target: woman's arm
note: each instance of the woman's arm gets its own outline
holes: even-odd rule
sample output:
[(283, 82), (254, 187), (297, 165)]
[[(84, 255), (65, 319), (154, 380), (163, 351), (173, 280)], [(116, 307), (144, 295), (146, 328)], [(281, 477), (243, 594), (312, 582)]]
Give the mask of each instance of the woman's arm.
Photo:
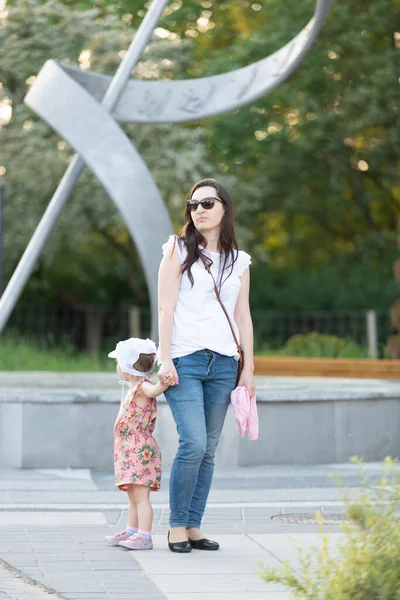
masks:
[(168, 372), (172, 373), (172, 378), (167, 382), (171, 385), (178, 384), (178, 376), (171, 357), (171, 344), (173, 325), (173, 318), (179, 291), (181, 276), (181, 264), (177, 244), (175, 244), (171, 250), (166, 252), (161, 262), (158, 277), (158, 304), (159, 326), (159, 350), (161, 365), (159, 372), (159, 378), (161, 383), (166, 384), (165, 376)]
[(254, 350), (253, 327), (250, 310), (249, 302), (250, 280), (250, 270), (247, 268), (241, 277), (241, 287), (235, 309), (234, 318), (239, 330), (241, 346), (244, 354), (244, 367), (238, 385), (244, 385), (248, 390), (251, 397), (255, 394), (254, 378)]

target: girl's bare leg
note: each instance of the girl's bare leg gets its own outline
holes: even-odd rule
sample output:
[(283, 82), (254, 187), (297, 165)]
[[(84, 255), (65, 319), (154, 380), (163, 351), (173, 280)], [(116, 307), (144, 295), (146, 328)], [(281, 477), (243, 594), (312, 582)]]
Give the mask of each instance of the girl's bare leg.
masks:
[(138, 516), (137, 507), (134, 499), (133, 490), (133, 484), (127, 486), (127, 492), (129, 500), (128, 517), (128, 527), (138, 529)]
[(146, 486), (133, 484), (132, 487), (132, 495), (133, 501), (136, 507), (138, 523), (139, 529), (151, 532), (153, 519), (153, 511), (152, 506), (150, 502), (150, 488)]

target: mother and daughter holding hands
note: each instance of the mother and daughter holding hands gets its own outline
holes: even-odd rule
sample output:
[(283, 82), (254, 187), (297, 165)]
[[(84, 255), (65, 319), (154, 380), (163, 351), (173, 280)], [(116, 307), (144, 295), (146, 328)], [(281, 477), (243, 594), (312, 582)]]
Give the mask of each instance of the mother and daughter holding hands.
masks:
[[(122, 402), (114, 427), (114, 452), (115, 480), (118, 488), (127, 492), (129, 500), (128, 522), (126, 530), (105, 538), (109, 544), (136, 550), (152, 549), (152, 507), (149, 498), (151, 492), (159, 489), (161, 478), (161, 454), (153, 435), (157, 411), (155, 398), (164, 392), (174, 418), (179, 438), (179, 447), (171, 469), (170, 484), (170, 528), (168, 534), (168, 546), (172, 552), (187, 553), (193, 549), (218, 550), (220, 544), (205, 537), (201, 530), (201, 523), (210, 489), (214, 470), (214, 457), (233, 390), (237, 385), (246, 387), (250, 396), (254, 396), (253, 331), (249, 305), (250, 256), (237, 248), (232, 200), (225, 187), (210, 178), (195, 184), (187, 195), (184, 226), (179, 237), (171, 236), (163, 247), (163, 258), (160, 265), (158, 290), (159, 314), (158, 383), (152, 384), (148, 377), (155, 367), (157, 352), (153, 341), (132, 338), (118, 344), (109, 355), (117, 360), (117, 371), (122, 383), (128, 382), (130, 388)], [(237, 345), (238, 339), (244, 355), (244, 364), (238, 380), (239, 349)]]

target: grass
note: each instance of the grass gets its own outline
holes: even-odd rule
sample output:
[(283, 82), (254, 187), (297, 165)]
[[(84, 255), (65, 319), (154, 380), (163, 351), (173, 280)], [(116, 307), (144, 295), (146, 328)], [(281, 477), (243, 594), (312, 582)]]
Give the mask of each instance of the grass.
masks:
[[(95, 372), (114, 371), (115, 367), (114, 362), (107, 357), (107, 351), (95, 355), (89, 355), (77, 350), (72, 344), (66, 343), (61, 346), (49, 347), (34, 340), (14, 335), (5, 335), (0, 338), (0, 370), (17, 371), (48, 371), (71, 372)], [(368, 350), (351, 341), (318, 334), (309, 334), (305, 336), (296, 336), (290, 339), (284, 347), (279, 349), (264, 348), (255, 354), (269, 356), (335, 357), (342, 358), (368, 358)]]
[(43, 347), (32, 341), (20, 338), (7, 336), (0, 337), (0, 370), (19, 371), (43, 371), (78, 372), (108, 371), (113, 372), (115, 369), (115, 362), (107, 357), (107, 353), (90, 356), (76, 351), (72, 345), (66, 344), (62, 347), (49, 348)]

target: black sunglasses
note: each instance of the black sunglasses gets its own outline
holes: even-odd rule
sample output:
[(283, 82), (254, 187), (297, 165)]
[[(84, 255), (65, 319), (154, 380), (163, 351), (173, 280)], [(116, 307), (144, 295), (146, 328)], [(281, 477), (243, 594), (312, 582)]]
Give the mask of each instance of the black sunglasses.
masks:
[(224, 202), (220, 199), (216, 197), (208, 197), (201, 200), (191, 200), (187, 201), (187, 207), (190, 212), (195, 212), (200, 204), (203, 209), (208, 210), (212, 209), (214, 207), (216, 200), (222, 203)]

